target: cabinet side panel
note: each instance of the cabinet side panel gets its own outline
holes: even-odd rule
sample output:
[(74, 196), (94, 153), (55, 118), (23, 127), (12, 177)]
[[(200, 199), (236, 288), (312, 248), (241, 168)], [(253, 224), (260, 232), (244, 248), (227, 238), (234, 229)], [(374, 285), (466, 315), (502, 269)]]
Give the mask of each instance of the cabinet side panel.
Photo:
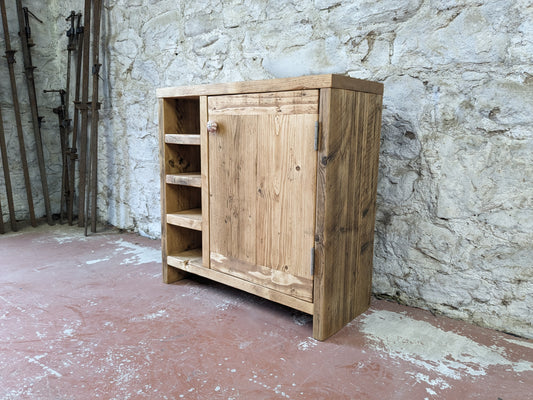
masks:
[(377, 186), (379, 162), (379, 153), (381, 128), (382, 95), (358, 92), (358, 113), (360, 117), (358, 124), (359, 135), (365, 137), (363, 152), (359, 161), (360, 165), (359, 183), (361, 187), (361, 191), (357, 213), (359, 227), (357, 276), (355, 298), (349, 316), (350, 320), (367, 310), (370, 305), (372, 286), (372, 275), (374, 240), (374, 233), (376, 209)]
[(359, 156), (355, 122), (357, 118), (356, 111), (356, 93), (351, 91), (328, 89), (323, 91), (321, 98), (322, 139), (318, 159), (317, 190), (319, 202), (317, 206), (317, 228), (318, 236), (316, 264), (315, 289), (314, 337), (320, 340), (325, 339), (340, 329), (349, 321), (348, 317), (353, 301), (353, 290), (356, 279), (357, 234), (356, 207), (361, 188), (353, 183), (358, 180), (358, 171), (355, 164)]
[(326, 339), (368, 308), (370, 302), (377, 174), (377, 166), (379, 151), (381, 111), (381, 95), (371, 94), (340, 89), (322, 90), (321, 101), (322, 139), (319, 154), (317, 186), (317, 266), (315, 274), (315, 293), (314, 337), (320, 340)]
[(167, 228), (166, 219), (167, 207), (166, 200), (167, 196), (166, 183), (166, 172), (165, 167), (167, 160), (165, 159), (166, 153), (165, 135), (166, 125), (172, 124), (175, 118), (172, 114), (172, 106), (171, 108), (165, 99), (159, 99), (159, 142), (160, 174), (161, 196), (161, 238), (162, 260), (162, 268), (163, 282), (167, 283), (171, 283), (180, 279), (184, 276), (184, 273), (177, 270), (177, 269), (170, 267), (167, 263), (168, 248), (167, 245)]

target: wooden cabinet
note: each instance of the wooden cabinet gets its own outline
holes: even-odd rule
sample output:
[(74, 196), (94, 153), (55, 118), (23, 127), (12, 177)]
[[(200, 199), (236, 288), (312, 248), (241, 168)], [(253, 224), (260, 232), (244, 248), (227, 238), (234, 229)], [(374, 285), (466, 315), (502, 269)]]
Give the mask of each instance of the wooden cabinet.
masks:
[(306, 77), (157, 89), (160, 107), (160, 134), (163, 278), (166, 283), (175, 282), (191, 272), (283, 304), (313, 315), (313, 337), (323, 341), (368, 308), (370, 302), (376, 193), (383, 84), (334, 75), (320, 75)]

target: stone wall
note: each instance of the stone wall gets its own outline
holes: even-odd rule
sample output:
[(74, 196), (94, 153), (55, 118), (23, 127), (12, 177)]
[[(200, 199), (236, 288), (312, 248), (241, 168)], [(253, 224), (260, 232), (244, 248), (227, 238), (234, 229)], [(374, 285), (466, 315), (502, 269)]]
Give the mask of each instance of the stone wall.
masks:
[[(105, 0), (104, 103), (100, 152), (100, 218), (122, 228), (133, 229), (151, 237), (158, 237), (160, 226), (156, 87), (270, 78), (320, 73), (337, 73), (384, 82), (385, 86), (374, 265), (374, 294), (390, 296), (403, 302), (483, 325), (533, 338), (533, 54), (533, 5), (527, 0), (405, 0), (342, 2), (333, 0), (264, 1), (256, 0), (204, 0), (196, 2), (169, 0)], [(56, 22), (60, 26), (74, 3), (65, 0), (49, 0), (52, 11), (65, 13)]]

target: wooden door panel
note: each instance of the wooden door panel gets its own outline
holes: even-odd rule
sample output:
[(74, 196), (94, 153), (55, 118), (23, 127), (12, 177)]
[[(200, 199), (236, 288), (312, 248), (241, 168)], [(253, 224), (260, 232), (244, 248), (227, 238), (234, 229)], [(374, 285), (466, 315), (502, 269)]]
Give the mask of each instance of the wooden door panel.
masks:
[(312, 247), (314, 242), (315, 204), (314, 188), (316, 184), (316, 156), (312, 135), (314, 131), (315, 119), (313, 115), (269, 116), (263, 119), (262, 127), (270, 127), (258, 134), (257, 181), (257, 207), (261, 212), (257, 214), (256, 243), (257, 253), (256, 264), (268, 266), (276, 270), (290, 273), (299, 277), (311, 278), (310, 268)]
[(253, 117), (241, 118), (235, 118), (217, 115), (218, 133), (210, 135), (209, 154), (210, 175), (209, 179), (210, 203), (210, 252), (218, 254), (222, 254), (226, 257), (243, 261), (249, 263), (255, 263), (256, 258), (255, 239), (256, 195), (255, 191), (256, 169), (256, 161), (254, 157), (249, 155), (255, 154), (257, 145), (256, 127), (257, 123)]
[(308, 301), (312, 301), (311, 253), (314, 243), (316, 180), (316, 153), (314, 149), (314, 130), (318, 115), (318, 90), (209, 97), (208, 102), (209, 119), (217, 121), (219, 131), (209, 136), (210, 247), (211, 253), (210, 267)]

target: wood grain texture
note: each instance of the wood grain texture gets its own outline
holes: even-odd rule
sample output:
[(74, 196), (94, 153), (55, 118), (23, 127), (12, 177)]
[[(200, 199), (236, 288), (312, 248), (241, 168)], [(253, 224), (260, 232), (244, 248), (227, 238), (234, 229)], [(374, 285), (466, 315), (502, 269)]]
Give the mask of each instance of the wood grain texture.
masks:
[(202, 232), (198, 230), (194, 230), (171, 224), (167, 224), (167, 263), (169, 255), (174, 255), (193, 250), (200, 250), (202, 243)]
[(310, 302), (304, 301), (289, 295), (256, 284), (213, 269), (203, 267), (198, 259), (191, 256), (191, 258), (184, 260), (183, 257), (179, 257), (168, 256), (169, 265), (181, 270), (205, 277), (212, 280), (247, 292), (301, 311), (309, 314), (313, 314), (314, 305)]
[(201, 193), (201, 204), (203, 217), (202, 236), (202, 253), (203, 251), (202, 262), (204, 267), (210, 268), (210, 215), (209, 211), (210, 203), (210, 199), (209, 195), (210, 191), (209, 176), (209, 139), (207, 129), (208, 114), (207, 97), (205, 96), (199, 96), (200, 128), (201, 144), (200, 148), (201, 152), (201, 182), (202, 186)]
[(250, 263), (254, 263), (256, 259), (255, 239), (256, 235), (256, 165), (258, 120), (253, 116), (249, 116), (237, 118), (230, 115), (221, 115), (217, 117), (218, 132), (209, 135), (209, 174), (210, 222), (210, 242), (211, 252), (223, 254), (230, 258), (237, 259)]
[[(167, 222), (166, 215), (183, 213), (186, 216), (182, 216), (180, 222), (174, 220), (170, 220), (181, 226), (174, 226), (170, 224), (165, 224), (167, 231), (166, 240), (167, 250), (169, 253), (179, 251), (201, 248), (202, 244), (201, 239), (201, 232), (194, 229), (197, 228), (201, 229), (201, 219), (198, 221), (192, 220), (190, 216), (187, 220), (187, 215), (191, 210), (195, 209), (199, 210), (201, 206), (201, 189), (194, 187), (170, 185), (166, 184), (166, 212), (162, 216), (162, 221)], [(195, 219), (202, 218), (198, 214)], [(196, 214), (201, 213), (198, 210)]]
[[(199, 146), (192, 146), (188, 143), (193, 135), (199, 137), (199, 104), (198, 99), (165, 99), (160, 101), (159, 108), (160, 148), (161, 176), (161, 196), (163, 271), (163, 282), (170, 283), (183, 278), (185, 274), (168, 266), (167, 255), (172, 252), (187, 250), (200, 247), (199, 239), (202, 235), (195, 231), (201, 224), (201, 216), (194, 215), (188, 218), (186, 214), (182, 216), (183, 210), (198, 209), (201, 205), (201, 191), (198, 187), (198, 181), (189, 174), (200, 171), (201, 162)], [(167, 224), (167, 215), (171, 215), (170, 222), (182, 227), (174, 226)], [(188, 182), (194, 185), (185, 186), (180, 184)], [(179, 135), (183, 135), (179, 140), (175, 137)], [(183, 226), (190, 228), (185, 230)], [(175, 185), (179, 182), (180, 186)]]
[[(165, 129), (168, 125), (173, 123), (173, 110), (168, 107), (168, 102), (165, 100), (159, 100), (159, 148), (160, 170), (161, 194), (161, 215), (164, 216), (167, 211), (167, 194), (165, 181), (166, 177), (166, 161), (165, 156), (166, 152), (165, 137)], [(186, 275), (183, 272), (170, 267), (169, 266), (167, 260), (168, 249), (167, 242), (167, 230), (165, 218), (161, 218), (161, 237), (162, 259), (162, 268), (163, 282), (167, 283), (171, 283), (181, 279)]]
[(201, 139), (199, 134), (165, 134), (164, 139), (165, 143), (171, 144), (192, 145), (200, 145)]
[[(182, 278), (184, 272), (191, 272), (312, 314), (314, 339), (324, 340), (368, 308), (371, 291), (374, 227), (383, 84), (335, 75), (160, 89), (157, 96), (170, 96), (160, 102), (160, 142), (162, 198), (164, 281), (170, 282)], [(314, 151), (314, 124), (318, 117), (321, 130), (318, 153)], [(218, 132), (208, 134), (206, 127), (209, 118), (218, 123)], [(312, 256), (315, 260), (314, 276), (310, 270)], [(197, 181), (200, 170), (201, 184)]]
[(174, 134), (195, 135), (199, 134), (199, 129), (200, 129), (198, 116), (199, 114), (199, 108), (198, 99), (193, 99), (185, 98), (183, 99), (164, 99), (164, 113), (165, 117), (164, 122), (164, 132), (167, 134)]
[(200, 172), (195, 172), (191, 173), (183, 173), (171, 175), (166, 175), (165, 181), (167, 184), (180, 185), (198, 187), (200, 188), (202, 184), (202, 181)]
[(354, 78), (348, 76), (332, 74), (331, 77), (331, 84), (329, 87), (333, 89), (342, 89), (356, 91), (362, 93), (368, 93), (373, 94), (382, 95), (384, 87), (382, 83)]
[(201, 170), (200, 151), (200, 147), (196, 146), (180, 145), (168, 144), (164, 146), (165, 173), (169, 175), (192, 172), (197, 172)]
[(178, 134), (178, 127), (177, 116), (175, 111), (176, 105), (176, 99), (160, 99), (159, 106), (159, 128), (162, 135), (160, 138), (163, 139), (163, 142), (160, 141), (160, 143), (164, 143), (164, 135), (165, 133), (172, 134)]
[(295, 297), (305, 301), (312, 302), (312, 297), (313, 283), (312, 278), (303, 277), (299, 277), (292, 274), (255, 263), (246, 262), (241, 260), (228, 258), (221, 254), (211, 252), (210, 256), (211, 264), (211, 268), (216, 270), (248, 281)]
[(200, 208), (201, 206), (201, 192), (200, 188), (189, 186), (180, 186), (167, 184), (165, 190), (166, 211), (163, 215), (191, 209)]
[(274, 92), (256, 94), (248, 94), (225, 96), (211, 96), (209, 99), (209, 113), (210, 117), (221, 115), (236, 115), (285, 114), (318, 114), (318, 90), (308, 90), (304, 91)]
[(170, 214), (192, 209), (199, 209), (201, 206), (201, 189), (193, 185), (180, 185), (168, 184), (166, 180), (166, 176), (177, 176), (184, 174), (197, 173), (200, 169), (200, 151), (199, 146), (191, 146), (173, 145), (165, 144), (165, 168), (166, 172), (165, 179), (162, 183), (165, 193), (165, 211), (162, 215)]
[(157, 89), (156, 94), (158, 98), (173, 98), (189, 96), (208, 95), (241, 94), (285, 91), (330, 88), (344, 88), (364, 92), (373, 93), (381, 95), (383, 92), (383, 84), (339, 75), (325, 74), (327, 75), (319, 75), (277, 79), (213, 84), (163, 88)]
[(366, 133), (367, 139), (364, 145), (364, 157), (361, 161), (361, 168), (365, 175), (365, 190), (361, 193), (359, 215), (360, 227), (359, 249), (360, 264), (364, 267), (358, 270), (357, 295), (355, 314), (358, 315), (364, 312), (369, 307), (372, 290), (372, 270), (374, 250), (374, 234), (376, 210), (376, 204), (379, 162), (379, 152), (381, 132), (382, 106), (383, 99), (381, 95), (374, 95), (359, 93), (359, 97), (364, 104), (363, 113), (363, 118), (359, 127), (361, 131)]
[(314, 313), (313, 336), (320, 341), (326, 339), (368, 308), (370, 302), (377, 174), (381, 120), (381, 96), (338, 89), (326, 89), (321, 91), (321, 121), (322, 131), (317, 178), (317, 219), (315, 287), (314, 294), (315, 309)]
[(168, 224), (170, 224), (187, 228), (200, 231), (202, 230), (202, 211), (199, 207), (195, 209), (192, 209), (180, 211), (173, 213), (166, 214), (166, 219)]
[(288, 272), (296, 277), (309, 281), (312, 288), (311, 261), (311, 250), (314, 245), (315, 215), (316, 171), (317, 153), (314, 149), (314, 139), (315, 123), (318, 119), (318, 114), (303, 114), (299, 115), (261, 117), (259, 124), (257, 151), (256, 193), (255, 200), (257, 209), (256, 220), (256, 264), (268, 266), (274, 270)]
[[(316, 169), (316, 153), (314, 149), (314, 128), (317, 117), (317, 103), (312, 107), (293, 107), (289, 115), (280, 107), (280, 103), (298, 105), (298, 98), (306, 105), (309, 99), (317, 98), (316, 90), (311, 93), (296, 92), (286, 96), (248, 95), (244, 102), (242, 96), (229, 96), (217, 97), (212, 103), (219, 108), (211, 115), (212, 101), (209, 97), (209, 118), (218, 122), (218, 132), (211, 134), (209, 142), (210, 188), (210, 238), (211, 254), (218, 254), (238, 265), (245, 265), (249, 270), (249, 280), (288, 293), (296, 294), (307, 300), (312, 299), (311, 252), (314, 242), (314, 220)], [(284, 275), (293, 275), (293, 282), (304, 282), (307, 286), (305, 290), (299, 287), (279, 286), (274, 282)], [(216, 262), (211, 255), (211, 267), (228, 272), (227, 266)], [(245, 268), (232, 271), (240, 277), (244, 277)], [(243, 104), (255, 111), (242, 112)], [(220, 113), (222, 109), (235, 111)]]
[(189, 250), (181, 252), (168, 255), (169, 261), (169, 265), (175, 268), (178, 268), (182, 270), (186, 269), (187, 264), (191, 263), (195, 263), (201, 265), (202, 257), (202, 249), (192, 249), (194, 250)]

